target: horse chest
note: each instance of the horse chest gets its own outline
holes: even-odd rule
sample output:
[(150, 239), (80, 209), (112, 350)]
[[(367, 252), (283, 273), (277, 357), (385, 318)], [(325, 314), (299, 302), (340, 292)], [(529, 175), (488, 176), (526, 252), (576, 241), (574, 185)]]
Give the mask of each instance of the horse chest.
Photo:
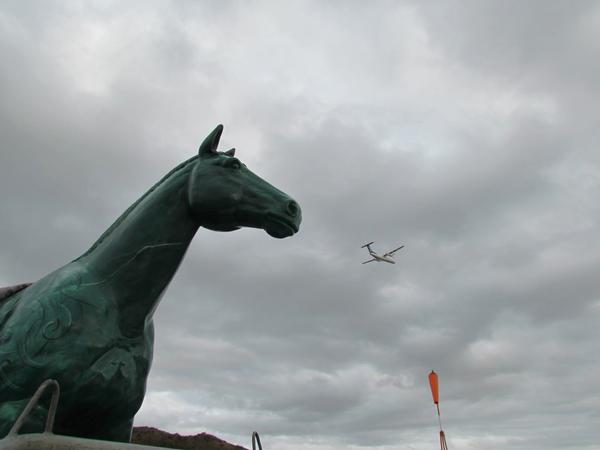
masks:
[(124, 337), (119, 328), (119, 315), (110, 297), (111, 293), (107, 290), (100, 294), (92, 295), (84, 289), (76, 290), (64, 286), (44, 296), (38, 296), (35, 289), (25, 292), (6, 323), (0, 341), (0, 367), (3, 377), (11, 381), (7, 385), (13, 392), (34, 390), (43, 379), (52, 378), (59, 380), (64, 388), (65, 401), (69, 403), (85, 403), (87, 398), (97, 398), (97, 392), (110, 392), (109, 397), (135, 403), (143, 393), (151, 356), (152, 342), (142, 334), (135, 337)]

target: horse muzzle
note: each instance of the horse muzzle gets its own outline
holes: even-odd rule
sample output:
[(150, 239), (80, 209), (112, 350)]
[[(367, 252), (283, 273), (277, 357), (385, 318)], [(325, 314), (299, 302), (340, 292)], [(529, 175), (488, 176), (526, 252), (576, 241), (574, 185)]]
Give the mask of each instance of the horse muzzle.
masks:
[(294, 200), (290, 200), (285, 204), (285, 209), (281, 214), (270, 212), (266, 214), (264, 229), (271, 236), (277, 238), (283, 238), (291, 236), (299, 231), (299, 226), (301, 222), (301, 208)]

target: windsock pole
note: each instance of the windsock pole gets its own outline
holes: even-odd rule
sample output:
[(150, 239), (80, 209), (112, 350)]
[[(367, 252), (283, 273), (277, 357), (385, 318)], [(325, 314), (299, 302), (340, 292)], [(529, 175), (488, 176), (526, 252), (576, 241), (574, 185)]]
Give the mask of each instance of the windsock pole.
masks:
[(436, 406), (439, 424), (440, 432), (440, 442), (441, 450), (448, 450), (447, 446), (444, 432), (442, 428), (441, 417), (439, 405), (439, 388), (438, 377), (436, 373), (432, 370), (429, 376), (429, 382), (431, 390), (434, 403)]

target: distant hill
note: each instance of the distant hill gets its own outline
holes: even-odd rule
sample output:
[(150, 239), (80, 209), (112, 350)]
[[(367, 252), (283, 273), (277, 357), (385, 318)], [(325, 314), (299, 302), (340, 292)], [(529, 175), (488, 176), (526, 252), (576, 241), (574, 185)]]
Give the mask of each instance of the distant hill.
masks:
[(210, 434), (205, 433), (189, 436), (183, 436), (176, 433), (170, 433), (151, 427), (133, 427), (131, 443), (179, 449), (188, 450), (248, 450), (241, 446), (231, 444)]

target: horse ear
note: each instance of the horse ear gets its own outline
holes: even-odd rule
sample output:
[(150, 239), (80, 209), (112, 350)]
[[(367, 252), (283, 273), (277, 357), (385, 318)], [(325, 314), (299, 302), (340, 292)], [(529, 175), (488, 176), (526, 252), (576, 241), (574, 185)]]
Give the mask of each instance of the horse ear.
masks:
[(230, 157), (234, 157), (235, 153), (235, 148), (233, 148), (225, 152), (224, 153), (224, 154)]
[(215, 155), (217, 153), (217, 149), (221, 135), (223, 131), (223, 125), (219, 124), (205, 139), (200, 146), (199, 151), (199, 155), (201, 158)]

